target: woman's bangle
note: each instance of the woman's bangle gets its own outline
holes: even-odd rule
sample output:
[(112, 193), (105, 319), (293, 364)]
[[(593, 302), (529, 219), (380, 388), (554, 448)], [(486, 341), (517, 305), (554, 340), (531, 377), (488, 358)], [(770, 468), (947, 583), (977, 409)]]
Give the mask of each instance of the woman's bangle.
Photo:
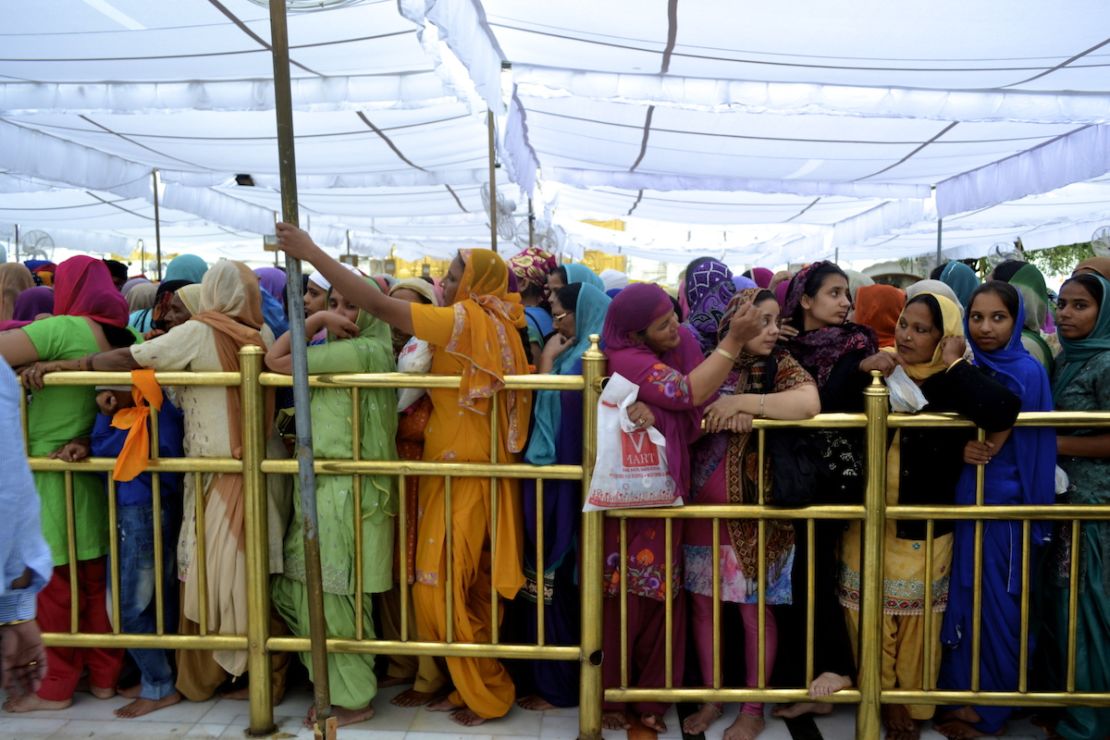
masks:
[(93, 366), (94, 358), (100, 353), (95, 353), (82, 358), (82, 362), (81, 369), (86, 372), (94, 370)]
[(765, 409), (766, 394), (761, 394), (760, 397), (759, 411), (758, 415), (760, 418), (764, 417)]
[(946, 372), (965, 360), (962, 356), (948, 365)]
[(719, 346), (715, 348), (715, 352), (727, 358), (731, 362), (735, 362), (738, 356), (726, 350), (722, 347)]

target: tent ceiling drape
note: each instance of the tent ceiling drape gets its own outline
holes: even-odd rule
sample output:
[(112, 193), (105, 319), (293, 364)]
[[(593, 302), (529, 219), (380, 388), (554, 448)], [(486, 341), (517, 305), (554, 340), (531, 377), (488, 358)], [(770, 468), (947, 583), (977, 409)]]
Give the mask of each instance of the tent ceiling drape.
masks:
[[(569, 254), (589, 247), (674, 258), (704, 246), (738, 261), (804, 259), (839, 251), (843, 257), (884, 259), (935, 250), (937, 216), (944, 218), (946, 249), (953, 254), (985, 251), (992, 243), (1022, 236), (1027, 246), (1090, 232), (1110, 213), (1105, 177), (1110, 168), (1110, 7), (1098, 0), (1076, 0), (1067, 11), (1033, 0), (940, 1), (917, 7), (866, 0), (847, 6), (790, 0), (763, 6), (708, 0), (534, 3), (530, 0), (369, 0), (339, 8), (289, 16), (301, 216), (321, 242), (337, 248), (350, 230), (352, 246), (366, 252), (440, 255), (489, 238), (480, 188), (487, 178), (486, 106), (497, 114), (501, 179), (537, 196), (542, 228), (560, 225)], [(127, 239), (140, 232), (153, 200), (150, 170), (160, 170), (167, 235), (229, 234), (230, 242), (268, 231), (279, 202), (268, 9), (248, 0), (189, 0), (165, 5), (132, 0), (20, 0), (7, 10), (0, 68), (0, 207), (0, 220)], [(580, 225), (581, 218), (624, 218), (654, 238), (641, 239)], [(252, 175), (254, 188), (233, 184), (240, 173)]]

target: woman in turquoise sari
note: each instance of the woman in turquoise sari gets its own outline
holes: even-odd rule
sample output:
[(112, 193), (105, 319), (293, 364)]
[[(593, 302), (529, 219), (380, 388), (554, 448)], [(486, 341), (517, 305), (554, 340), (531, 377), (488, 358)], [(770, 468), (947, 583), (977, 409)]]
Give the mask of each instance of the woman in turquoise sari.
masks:
[[(577, 549), (582, 496), (580, 481), (554, 480), (544, 482), (543, 508), (544, 544), (541, 592), (536, 564), (536, 519), (537, 501), (535, 481), (527, 480), (522, 483), (524, 536), (523, 559), (526, 582), (514, 605), (515, 622), (522, 628), (521, 642), (535, 643), (537, 635), (537, 599), (542, 595), (545, 611), (544, 644), (557, 645), (577, 645), (579, 632)], [(539, 362), (538, 372), (559, 375), (580, 375), (582, 370), (582, 356), (589, 347), (589, 336), (601, 333), (611, 298), (589, 283), (571, 283), (552, 294), (551, 303), (556, 334), (549, 339)], [(540, 391), (535, 395), (534, 426), (524, 458), (534, 465), (582, 463), (582, 396), (580, 391)], [(517, 683), (520, 707), (537, 710), (578, 705), (578, 665), (565, 661), (536, 660), (523, 662), (514, 676)]]
[[(1057, 310), (1057, 326), (1063, 351), (1058, 360), (1053, 389), (1058, 411), (1105, 411), (1110, 409), (1110, 282), (1094, 273), (1076, 275), (1062, 285)], [(1110, 692), (1110, 646), (1107, 629), (1110, 624), (1110, 521), (1089, 521), (1081, 524), (1079, 543), (1079, 588), (1075, 656), (1075, 690), (1081, 692)], [(1058, 463), (1068, 475), (1067, 504), (1110, 504), (1110, 434), (1104, 429), (1061, 429), (1057, 438)], [(1062, 685), (1068, 661), (1068, 633), (1069, 575), (1073, 544), (1071, 523), (1061, 525), (1048, 566), (1044, 641), (1053, 655), (1058, 683)], [(1110, 708), (1075, 707), (1063, 710), (1055, 729), (1056, 736), (1070, 740), (1092, 740), (1110, 737)]]
[[(361, 475), (361, 493), (350, 475), (317, 476), (317, 505), (327, 635), (354, 640), (360, 619), (364, 638), (375, 637), (371, 595), (391, 590), (394, 524), (397, 502), (394, 478), (382, 475)], [(389, 325), (353, 305), (333, 288), (329, 295), (329, 309), (315, 313), (306, 320), (306, 337), (327, 329), (327, 342), (308, 347), (308, 373), (378, 373), (395, 371)], [(334, 710), (341, 726), (373, 717), (372, 701), (378, 688), (373, 654), (328, 654), (328, 678)], [(305, 582), (305, 560), (299, 495), (294, 497), (294, 512), (284, 543), (285, 574), (273, 578), (272, 603), (296, 636), (308, 634), (308, 594)], [(351, 390), (339, 388), (312, 388), (313, 450), (317, 459), (350, 460), (353, 456)], [(396, 460), (395, 442), (397, 419), (395, 390), (386, 388), (362, 388), (359, 393), (360, 460)], [(270, 370), (290, 375), (292, 367), (289, 333), (278, 339), (265, 357)], [(355, 504), (361, 498), (362, 583), (355, 583)], [(308, 653), (304, 653), (301, 661), (313, 672)]]

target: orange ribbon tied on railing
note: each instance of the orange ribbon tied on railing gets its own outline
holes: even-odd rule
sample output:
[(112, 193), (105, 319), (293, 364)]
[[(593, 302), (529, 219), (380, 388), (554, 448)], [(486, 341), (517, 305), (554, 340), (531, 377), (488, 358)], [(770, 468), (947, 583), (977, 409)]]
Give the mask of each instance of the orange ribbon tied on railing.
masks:
[(131, 481), (147, 469), (149, 462), (149, 431), (147, 423), (151, 407), (160, 412), (163, 401), (163, 392), (155, 377), (155, 371), (151, 369), (138, 369), (131, 372), (134, 406), (117, 411), (112, 418), (111, 425), (116, 428), (129, 430), (123, 447), (117, 458), (113, 473), (113, 479), (122, 482)]

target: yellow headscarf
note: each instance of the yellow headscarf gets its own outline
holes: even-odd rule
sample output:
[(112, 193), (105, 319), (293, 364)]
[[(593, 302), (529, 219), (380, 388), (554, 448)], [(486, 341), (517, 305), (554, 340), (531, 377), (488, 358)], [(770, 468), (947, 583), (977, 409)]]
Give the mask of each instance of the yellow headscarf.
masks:
[[(961, 308), (954, 302), (945, 296), (934, 293), (921, 293), (935, 299), (940, 308), (943, 320), (942, 335), (929, 362), (904, 366), (909, 377), (915, 380), (924, 380), (941, 371), (946, 369), (947, 365), (942, 358), (942, 344), (945, 337), (964, 337)], [(895, 347), (887, 347), (880, 351), (893, 353), (897, 351)], [(905, 309), (899, 317), (897, 326), (900, 326)]]
[[(511, 374), (528, 374), (529, 368), (522, 342), (514, 336), (525, 326), (524, 311), (519, 295), (508, 291), (508, 267), (495, 252), (485, 249), (472, 249), (459, 252), (464, 265), (454, 304), (456, 318), (454, 331), (445, 350), (464, 364), (460, 387), (459, 404), (468, 410), (478, 411), (477, 402), (481, 399), (489, 399), (504, 386), (504, 376)], [(503, 403), (499, 404), (499, 424), (510, 452), (522, 452), (527, 439), (532, 397), (530, 391), (513, 391), (505, 394)]]

